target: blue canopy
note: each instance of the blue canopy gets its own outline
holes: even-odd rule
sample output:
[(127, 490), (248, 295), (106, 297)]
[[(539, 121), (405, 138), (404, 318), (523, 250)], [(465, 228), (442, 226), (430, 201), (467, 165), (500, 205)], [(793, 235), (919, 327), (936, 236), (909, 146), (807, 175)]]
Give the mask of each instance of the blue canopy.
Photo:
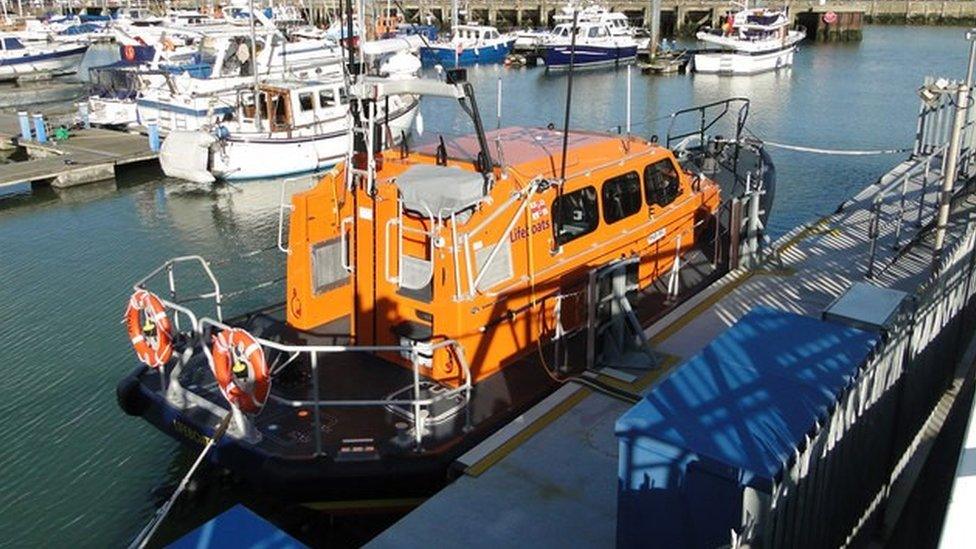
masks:
[[(851, 385), (878, 341), (878, 335), (842, 325), (767, 308), (755, 308), (660, 382), (646, 397), (616, 421), (616, 433), (620, 443), (618, 522), (618, 541), (627, 545), (650, 534), (674, 544), (709, 544), (723, 540), (739, 518), (742, 487), (749, 486), (768, 493), (773, 482), (819, 420), (825, 420), (847, 387)], [(650, 516), (657, 517), (652, 524), (645, 519)], [(693, 520), (699, 515), (709, 520)]]
[(175, 549), (202, 549), (224, 547), (232, 547), (236, 549), (253, 548), (267, 548), (282, 549), (301, 548), (305, 546), (272, 524), (242, 505), (238, 504), (168, 546)]
[(844, 388), (849, 385), (877, 341), (877, 335), (845, 326), (767, 308), (755, 308), (661, 382), (639, 403), (617, 421), (617, 435), (638, 434), (681, 449), (685, 453), (741, 470), (743, 483), (749, 484), (755, 476), (770, 482), (817, 421), (826, 417)]

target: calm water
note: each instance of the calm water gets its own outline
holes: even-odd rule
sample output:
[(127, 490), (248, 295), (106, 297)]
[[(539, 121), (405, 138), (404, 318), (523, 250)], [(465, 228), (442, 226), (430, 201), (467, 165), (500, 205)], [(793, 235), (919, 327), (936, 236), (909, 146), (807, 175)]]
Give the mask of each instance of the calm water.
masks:
[[(211, 188), (135, 172), (114, 183), (86, 187), (62, 194), (46, 191), (0, 196), (0, 465), (0, 545), (27, 546), (58, 544), (99, 547), (124, 545), (150, 517), (159, 501), (152, 491), (179, 478), (188, 466), (186, 456), (174, 442), (139, 420), (125, 416), (115, 404), (115, 384), (135, 363), (120, 320), (133, 281), (169, 257), (193, 253), (228, 262), (217, 267), (225, 291), (277, 277), (283, 270), (283, 255), (271, 252), (234, 262), (242, 253), (274, 246), (280, 182), (257, 182)], [(677, 109), (734, 95), (753, 99), (749, 127), (771, 141), (827, 148), (884, 149), (911, 146), (917, 100), (915, 90), (925, 74), (962, 75), (966, 51), (961, 28), (868, 27), (860, 44), (804, 46), (792, 71), (746, 78), (691, 76), (648, 77), (633, 72), (635, 132), (664, 134), (657, 119)], [(831, 209), (892, 166), (895, 157), (833, 157), (773, 151), (781, 179), (770, 229), (777, 234)], [(486, 125), (494, 127), (496, 80), (503, 80), (505, 124), (562, 125), (566, 77), (546, 75), (542, 69), (472, 68)], [(626, 71), (578, 73), (572, 126), (604, 130), (623, 123)], [(456, 108), (440, 101), (423, 108), (427, 136), (463, 130)], [(187, 529), (207, 519), (216, 509), (182, 510), (174, 524)], [(237, 310), (277, 297), (280, 287), (239, 300)], [(300, 189), (309, 180), (289, 184)]]

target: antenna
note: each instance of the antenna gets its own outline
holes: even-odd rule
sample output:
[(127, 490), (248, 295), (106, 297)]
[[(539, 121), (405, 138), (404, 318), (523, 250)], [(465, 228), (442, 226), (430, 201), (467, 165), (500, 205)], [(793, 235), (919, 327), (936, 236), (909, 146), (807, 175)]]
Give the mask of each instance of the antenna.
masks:
[(570, 57), (570, 61), (568, 71), (567, 88), (567, 92), (562, 150), (561, 172), (560, 179), (564, 182), (565, 180), (570, 119), (573, 78), (575, 59), (575, 52), (576, 38), (578, 30), (578, 11), (574, 10), (573, 15), (573, 22), (571, 30)]

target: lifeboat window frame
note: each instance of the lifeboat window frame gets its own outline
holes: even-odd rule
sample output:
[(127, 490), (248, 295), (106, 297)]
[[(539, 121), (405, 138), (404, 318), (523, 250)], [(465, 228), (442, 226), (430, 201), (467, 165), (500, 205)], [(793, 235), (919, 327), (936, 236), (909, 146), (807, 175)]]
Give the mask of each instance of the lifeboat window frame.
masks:
[[(610, 225), (638, 214), (643, 207), (642, 186), (641, 177), (635, 169), (623, 174), (607, 179), (602, 185), (600, 198), (603, 205), (603, 220), (606, 224)], [(608, 192), (614, 186), (620, 186), (622, 191), (618, 196), (623, 196), (624, 192), (637, 195), (629, 197), (632, 204), (621, 204), (620, 211), (615, 211), (610, 207), (613, 197), (608, 197)], [(633, 183), (633, 191), (628, 191), (621, 186), (626, 184)]]
[[(673, 203), (681, 193), (680, 171), (671, 158), (666, 157), (646, 165), (643, 171), (645, 198), (648, 206), (666, 207)], [(651, 179), (651, 170), (663, 165), (669, 166), (673, 175), (673, 180), (667, 182), (666, 186), (659, 188), (660, 181)]]
[[(558, 196), (552, 201), (550, 208), (554, 220), (553, 224), (554, 238), (557, 246), (561, 246), (594, 232), (599, 227), (600, 218), (597, 189), (591, 184), (573, 191), (564, 193)], [(574, 234), (564, 233), (563, 228), (569, 224), (564, 223), (564, 219), (556, 218), (564, 216), (563, 201), (574, 200), (576, 195), (583, 196), (583, 200), (587, 200), (586, 193), (591, 193), (589, 204), (581, 202), (579, 210), (586, 212), (592, 204), (592, 210), (589, 215), (591, 222), (579, 232)]]

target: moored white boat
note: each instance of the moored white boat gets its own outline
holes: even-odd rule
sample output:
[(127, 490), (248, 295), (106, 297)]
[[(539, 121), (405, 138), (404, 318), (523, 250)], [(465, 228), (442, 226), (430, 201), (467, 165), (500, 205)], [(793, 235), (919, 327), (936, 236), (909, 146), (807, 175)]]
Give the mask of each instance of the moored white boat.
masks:
[[(321, 82), (289, 81), (270, 81), (257, 87), (257, 108), (255, 108), (255, 95), (251, 89), (239, 92), (238, 107), (226, 120), (210, 127), (192, 131), (171, 131), (164, 141), (160, 156), (161, 166), (165, 174), (197, 182), (211, 182), (215, 180), (239, 180), (274, 177), (310, 172), (333, 166), (347, 154), (352, 141), (353, 123), (345, 80), (341, 77)], [(387, 123), (384, 133), (395, 143), (410, 132), (419, 109), (419, 99), (411, 95), (394, 95), (378, 107)]]
[(0, 80), (13, 80), (23, 75), (44, 72), (55, 74), (65, 74), (77, 72), (79, 66), (90, 44), (71, 42), (67, 43), (53, 42), (42, 43), (32, 42), (24, 42), (14, 36), (5, 35), (0, 37)]
[(742, 10), (727, 18), (720, 29), (706, 29), (699, 32), (696, 37), (714, 50), (695, 53), (693, 67), (696, 72), (732, 75), (747, 75), (776, 70), (792, 65), (797, 46), (806, 36), (804, 29), (790, 29), (789, 15), (787, 10), (760, 8), (749, 9), (747, 3), (737, 4)]

